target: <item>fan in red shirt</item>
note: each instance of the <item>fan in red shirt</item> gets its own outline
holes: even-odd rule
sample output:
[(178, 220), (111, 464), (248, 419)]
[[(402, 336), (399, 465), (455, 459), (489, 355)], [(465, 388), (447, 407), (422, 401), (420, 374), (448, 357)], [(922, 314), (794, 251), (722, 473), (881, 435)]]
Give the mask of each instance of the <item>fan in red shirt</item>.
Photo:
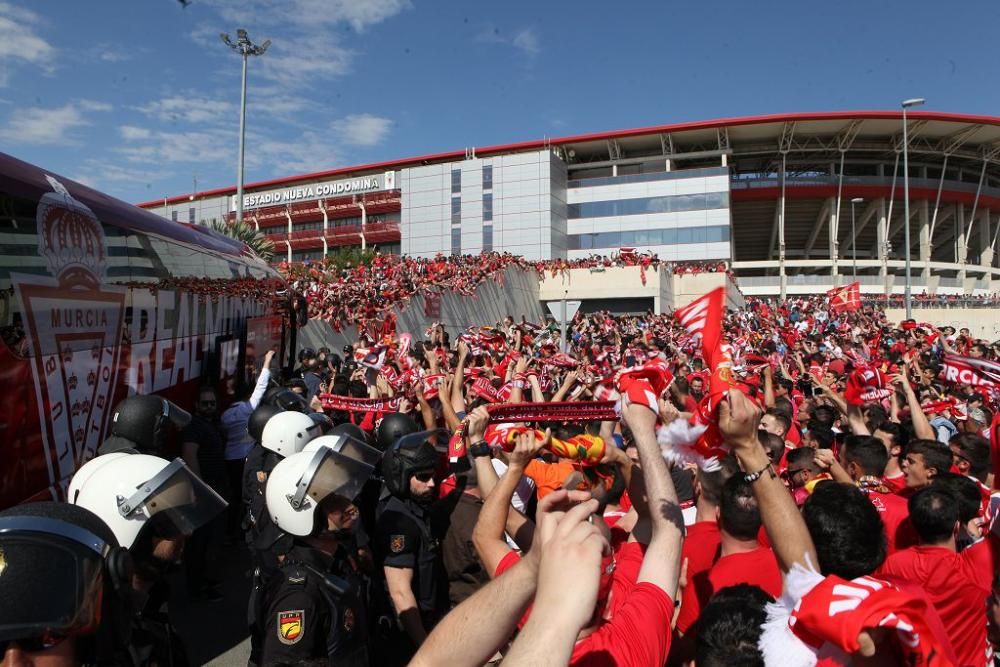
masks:
[(693, 626), (712, 594), (712, 589), (709, 579), (709, 571), (719, 558), (721, 537), (718, 525), (718, 510), (723, 485), (737, 470), (735, 465), (725, 465), (733, 459), (725, 459), (720, 470), (710, 472), (702, 470), (697, 471), (694, 489), (696, 501), (696, 522), (687, 528), (687, 533), (682, 549), (682, 562), (686, 562), (687, 582), (683, 592), (683, 600), (675, 628), (683, 635)]
[(882, 478), (888, 458), (885, 448), (880, 441), (872, 437), (863, 437), (847, 441), (840, 449), (840, 460), (832, 465), (831, 472), (836, 480), (853, 483), (866, 495), (878, 512), (886, 531), (888, 553), (893, 553), (898, 550), (916, 543), (916, 536), (908, 520), (908, 512), (906, 500), (887, 487)]
[(994, 550), (998, 545), (994, 535), (978, 542), (960, 552), (956, 552), (956, 536), (960, 530), (959, 511), (955, 497), (945, 489), (933, 486), (916, 492), (908, 501), (910, 517), (921, 544), (903, 550), (889, 557), (879, 571), (880, 575), (890, 579), (897, 578), (918, 584), (925, 590), (939, 614), (961, 664), (983, 667), (987, 664), (991, 651), (987, 638), (987, 625), (984, 612), (985, 602), (991, 593), (991, 581), (995, 571)]
[(732, 477), (723, 485), (719, 510), (719, 528), (721, 540), (721, 557), (712, 567), (708, 576), (712, 592), (741, 583), (745, 583), (757, 586), (773, 597), (780, 596), (782, 588), (781, 574), (772, 549), (759, 545), (758, 538), (761, 526), (761, 515), (750, 485), (739, 474)]

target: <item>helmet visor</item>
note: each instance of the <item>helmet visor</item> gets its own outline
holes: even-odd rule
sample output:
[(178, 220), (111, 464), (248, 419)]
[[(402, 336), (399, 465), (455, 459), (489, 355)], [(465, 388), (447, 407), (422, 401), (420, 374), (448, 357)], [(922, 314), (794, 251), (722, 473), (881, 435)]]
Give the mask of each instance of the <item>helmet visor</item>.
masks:
[(339, 453), (354, 460), (368, 465), (375, 469), (382, 457), (382, 452), (355, 438), (345, 435), (337, 435), (338, 439), (336, 443), (332, 444), (330, 448)]
[[(87, 531), (67, 522), (36, 517), (11, 517), (0, 520), (0, 645), (15, 639), (23, 647), (51, 645), (66, 637), (90, 634), (96, 631), (101, 621), (101, 604), (104, 584), (103, 573), (103, 558), (110, 546)], [(80, 533), (87, 533), (83, 541)]]
[(135, 494), (120, 503), (119, 512), (126, 517), (139, 511), (146, 515), (152, 528), (163, 535), (189, 535), (225, 510), (227, 503), (209, 486), (199, 478), (178, 457), (158, 474), (138, 487)]
[(447, 451), (450, 434), (446, 429), (432, 429), (406, 435), (399, 439), (393, 447), (398, 450), (413, 447), (417, 447), (421, 444), (426, 441), (430, 442), (439, 453), (446, 453)]
[(338, 495), (353, 500), (360, 492), (365, 483), (373, 473), (373, 466), (340, 453), (330, 448), (325, 447), (316, 451), (298, 483), (292, 499), (292, 507), (301, 507), (308, 497), (318, 504), (332, 494)]
[(185, 410), (181, 408), (171, 401), (163, 398), (163, 417), (167, 420), (177, 429), (182, 429), (189, 425), (192, 419), (191, 414)]

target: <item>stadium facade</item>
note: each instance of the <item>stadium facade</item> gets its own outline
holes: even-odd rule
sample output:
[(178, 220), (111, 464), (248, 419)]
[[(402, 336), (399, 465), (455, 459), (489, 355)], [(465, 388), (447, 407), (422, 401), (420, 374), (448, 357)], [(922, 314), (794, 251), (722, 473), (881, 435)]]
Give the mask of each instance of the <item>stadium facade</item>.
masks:
[[(694, 122), (484, 147), (340, 169), (249, 184), (244, 192), (244, 218), (274, 240), (280, 260), (315, 259), (340, 246), (368, 245), (416, 256), (505, 250), (531, 259), (578, 258), (632, 247), (678, 261), (729, 261), (745, 294), (814, 293), (857, 279), (866, 293), (903, 292), (905, 266), (902, 137), (902, 113), (877, 111), (787, 114)], [(911, 267), (914, 294), (981, 294), (1000, 290), (996, 248), (1000, 225), (1000, 117), (924, 112), (908, 113)], [(183, 223), (235, 218), (235, 187), (148, 201), (142, 207)]]

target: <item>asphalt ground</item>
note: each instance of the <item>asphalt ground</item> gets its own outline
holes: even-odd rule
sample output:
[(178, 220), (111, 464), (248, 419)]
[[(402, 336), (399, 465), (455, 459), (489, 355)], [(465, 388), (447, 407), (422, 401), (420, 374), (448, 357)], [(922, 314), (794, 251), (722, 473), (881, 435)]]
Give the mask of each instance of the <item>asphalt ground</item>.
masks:
[(183, 571), (171, 574), (170, 616), (175, 629), (188, 653), (191, 665), (209, 665), (221, 667), (246, 666), (250, 655), (249, 633), (247, 623), (247, 604), (251, 587), (249, 550), (241, 543), (224, 545), (213, 555), (207, 568), (220, 582), (219, 589), (223, 597), (221, 601), (192, 600), (187, 593)]

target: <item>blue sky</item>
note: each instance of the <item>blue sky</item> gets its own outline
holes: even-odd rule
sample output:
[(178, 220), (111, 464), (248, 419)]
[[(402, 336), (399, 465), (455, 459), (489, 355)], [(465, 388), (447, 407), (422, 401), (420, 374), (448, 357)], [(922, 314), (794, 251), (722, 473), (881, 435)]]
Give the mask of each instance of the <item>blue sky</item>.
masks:
[(240, 60), (221, 43), (218, 34), (245, 27), (254, 41), (273, 40), (270, 51), (250, 63), (246, 182), (322, 169), (484, 145), (680, 121), (776, 112), (895, 108), (903, 97), (926, 96), (930, 110), (1000, 115), (995, 29), (1000, 23), (1000, 3), (867, 0), (863, 2), (663, 2), (372, 0), (192, 0), (186, 7), (176, 0), (0, 0), (0, 149), (135, 203), (192, 191), (235, 184)]

